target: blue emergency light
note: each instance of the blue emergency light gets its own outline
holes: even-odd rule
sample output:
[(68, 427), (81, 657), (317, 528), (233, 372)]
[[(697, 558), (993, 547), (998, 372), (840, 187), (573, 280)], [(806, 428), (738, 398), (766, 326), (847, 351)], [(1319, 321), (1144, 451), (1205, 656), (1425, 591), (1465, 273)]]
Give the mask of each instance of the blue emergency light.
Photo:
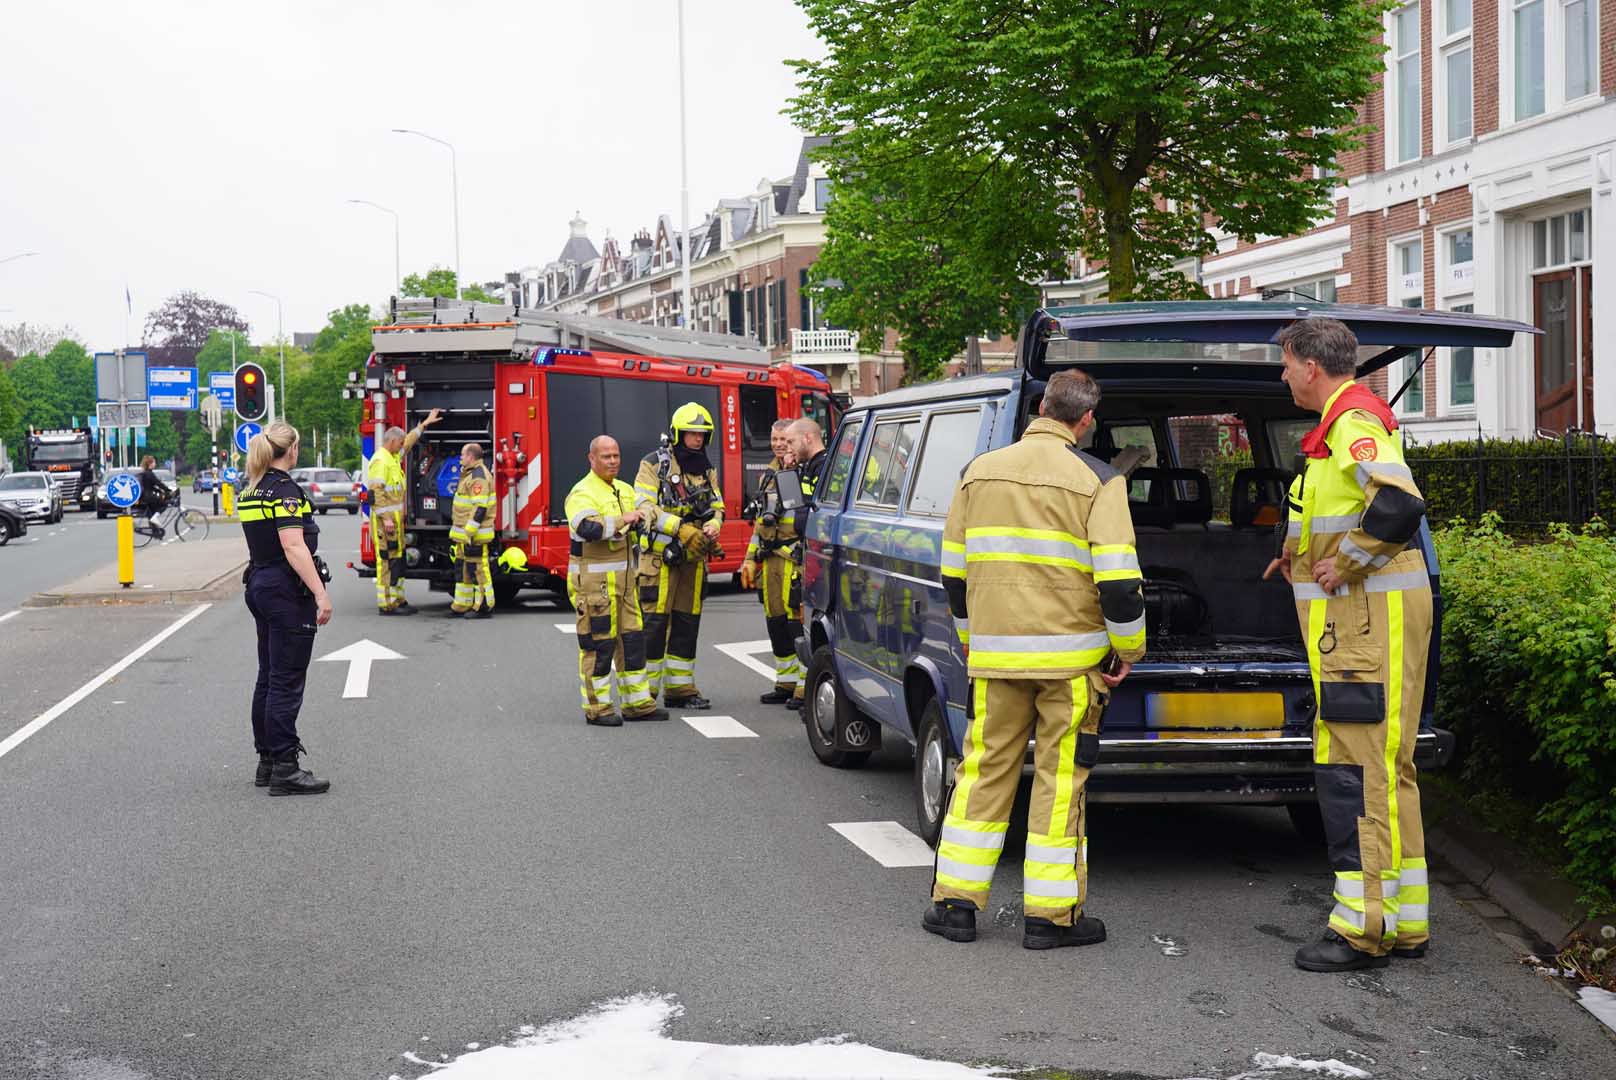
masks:
[(536, 366), (551, 366), (557, 356), (593, 357), (592, 351), (555, 347), (539, 347), (533, 352), (532, 363)]

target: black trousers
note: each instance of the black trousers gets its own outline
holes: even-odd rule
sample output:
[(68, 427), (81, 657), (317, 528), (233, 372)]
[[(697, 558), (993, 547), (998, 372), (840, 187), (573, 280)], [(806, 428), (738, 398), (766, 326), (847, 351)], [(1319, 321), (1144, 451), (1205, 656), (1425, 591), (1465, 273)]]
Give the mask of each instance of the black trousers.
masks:
[(246, 603), (256, 622), (258, 667), (253, 695), (251, 717), (255, 749), (260, 753), (279, 754), (299, 745), (296, 723), (303, 699), (307, 674), (317, 630), (317, 606), (312, 596), (305, 596), (297, 575), (287, 563), (252, 568), (246, 587)]

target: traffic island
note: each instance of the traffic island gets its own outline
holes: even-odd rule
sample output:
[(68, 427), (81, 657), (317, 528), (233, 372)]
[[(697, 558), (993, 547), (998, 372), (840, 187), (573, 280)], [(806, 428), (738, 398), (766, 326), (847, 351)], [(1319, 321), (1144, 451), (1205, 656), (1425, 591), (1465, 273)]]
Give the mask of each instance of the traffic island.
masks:
[(240, 576), (247, 562), (247, 550), (238, 525), (214, 524), (207, 540), (154, 543), (134, 551), (134, 581), (128, 588), (120, 585), (116, 557), (80, 577), (32, 596), (23, 606), (33, 608), (67, 606), (109, 606), (162, 603), (181, 604), (220, 600), (240, 590)]

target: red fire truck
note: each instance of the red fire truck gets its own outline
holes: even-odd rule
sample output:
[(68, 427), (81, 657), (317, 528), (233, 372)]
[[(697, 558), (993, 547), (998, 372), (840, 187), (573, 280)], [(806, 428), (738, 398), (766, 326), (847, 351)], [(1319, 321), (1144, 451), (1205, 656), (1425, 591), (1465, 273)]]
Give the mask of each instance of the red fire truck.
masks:
[[(455, 576), (448, 533), (462, 445), (480, 442), (498, 486), (497, 556), (515, 546), (527, 557), (525, 572), (495, 566), (496, 592), (504, 602), (526, 587), (564, 593), (570, 537), (562, 505), (569, 490), (588, 470), (588, 443), (603, 432), (619, 440), (623, 456), (621, 478), (632, 484), (641, 459), (656, 449), (675, 407), (696, 400), (713, 415), (717, 429), (709, 450), (723, 487), (726, 522), (720, 536), (725, 555), (711, 564), (713, 572), (732, 572), (741, 563), (752, 526), (742, 513), (770, 459), (769, 433), (775, 419), (809, 416), (829, 431), (845, 402), (834, 401), (824, 376), (811, 369), (769, 361), (764, 349), (740, 337), (690, 332), (613, 320), (522, 311), (505, 306), (430, 299), (395, 301), (390, 322), (373, 330), (373, 351), (365, 371), (351, 373), (347, 395), (362, 398), (361, 442), (367, 461), (388, 426), (409, 429), (436, 407), (444, 412), (442, 421), (426, 430), (403, 464), (410, 481), (405, 517), (406, 576), (449, 592)], [(374, 576), (375, 554), (367, 519), (361, 533), (361, 576)]]

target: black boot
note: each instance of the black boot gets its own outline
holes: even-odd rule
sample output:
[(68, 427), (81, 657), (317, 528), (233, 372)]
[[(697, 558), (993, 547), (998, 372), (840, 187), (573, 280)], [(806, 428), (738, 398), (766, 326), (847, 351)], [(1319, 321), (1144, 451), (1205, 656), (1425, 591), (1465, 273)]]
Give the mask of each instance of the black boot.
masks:
[(471, 619), (491, 619), (493, 615), (492, 609), (486, 607), (477, 609), (467, 615), (466, 618)]
[(274, 758), (269, 753), (259, 753), (254, 783), (256, 787), (265, 787), (270, 784)]
[(405, 605), (402, 605), (392, 608), (379, 609), (379, 614), (383, 616), (409, 616), (417, 614), (417, 609)]
[(1342, 972), (1385, 967), (1389, 964), (1389, 957), (1375, 955), (1355, 949), (1339, 934), (1333, 931), (1327, 931), (1320, 941), (1298, 949), (1295, 955), (1295, 963), (1298, 968), (1313, 972)]
[(1024, 919), (1023, 947), (1027, 949), (1042, 950), (1063, 947), (1076, 947), (1100, 943), (1106, 940), (1106, 930), (1103, 921), (1097, 918), (1079, 915), (1071, 926), (1059, 925), (1042, 918), (1029, 916)]
[(712, 705), (710, 700), (697, 695), (669, 699), (664, 695), (664, 704), (670, 709), (682, 709), (699, 711), (711, 709)]
[(628, 721), (666, 721), (670, 719), (670, 715), (667, 709), (659, 708), (654, 708), (648, 712), (636, 713), (623, 713), (623, 720)]
[(923, 914), (922, 926), (925, 930), (956, 942), (970, 942), (976, 940), (975, 909), (964, 901), (945, 900), (934, 902)]
[(787, 703), (793, 697), (793, 690), (776, 688), (759, 696), (759, 703), (769, 705), (778, 705)]
[(302, 768), (297, 758), (305, 751), (299, 744), (274, 756), (269, 785), (270, 796), (318, 794), (326, 792), (330, 786), (329, 781), (321, 780)]
[(799, 697), (794, 696), (783, 704), (788, 710), (801, 712), (803, 706), (804, 699)]
[(594, 717), (586, 716), (586, 724), (593, 726), (614, 727), (622, 727), (623, 720), (617, 713), (613, 712)]
[(1429, 945), (1429, 939), (1412, 946), (1394, 947), (1391, 951), (1390, 955), (1395, 958), (1402, 959), (1424, 959)]

